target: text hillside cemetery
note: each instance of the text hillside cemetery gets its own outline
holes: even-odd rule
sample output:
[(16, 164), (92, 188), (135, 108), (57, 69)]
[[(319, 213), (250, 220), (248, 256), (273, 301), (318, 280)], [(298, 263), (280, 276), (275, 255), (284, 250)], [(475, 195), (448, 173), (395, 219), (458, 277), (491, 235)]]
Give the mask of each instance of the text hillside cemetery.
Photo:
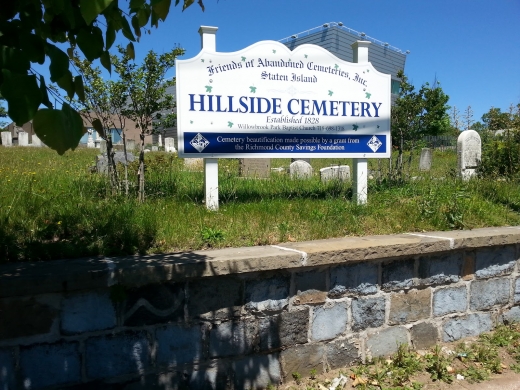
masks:
[(352, 63), (341, 60), (323, 48), (313, 45), (302, 45), (292, 51), (280, 43), (273, 41), (261, 41), (237, 52), (223, 53), (202, 50), (195, 58), (177, 61), (177, 85), (179, 152), (180, 157), (266, 157), (295, 157), (382, 158), (390, 156), (390, 75), (380, 73), (369, 63)]

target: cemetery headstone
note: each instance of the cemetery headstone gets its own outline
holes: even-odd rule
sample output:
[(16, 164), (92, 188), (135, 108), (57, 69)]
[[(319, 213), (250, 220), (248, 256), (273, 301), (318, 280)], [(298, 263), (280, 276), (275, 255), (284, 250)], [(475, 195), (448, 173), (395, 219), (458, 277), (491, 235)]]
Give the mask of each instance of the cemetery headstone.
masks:
[(5, 131), (0, 133), (1, 135), (2, 145), (6, 147), (11, 147), (12, 145), (12, 135), (10, 131)]
[(21, 146), (28, 146), (29, 144), (28, 140), (29, 140), (28, 136), (30, 135), (27, 132), (21, 131), (18, 134), (18, 145)]
[(100, 142), (100, 154), (106, 154), (107, 152), (107, 147), (106, 140), (102, 139)]
[(481, 140), (479, 134), (473, 130), (467, 130), (460, 133), (457, 143), (458, 170), (460, 177), (464, 180), (468, 180), (476, 175), (476, 169), (480, 163), (482, 151), (481, 144)]
[(129, 152), (131, 152), (135, 150), (136, 149), (136, 145), (135, 140), (131, 139), (127, 139), (126, 142), (126, 150)]
[(151, 150), (153, 151), (151, 152), (157, 152), (158, 150), (158, 146), (157, 145), (153, 145)]
[(351, 179), (350, 174), (350, 166), (346, 165), (342, 165), (340, 166), (335, 166), (327, 167), (320, 169), (320, 177), (322, 182), (325, 183), (332, 180), (347, 181)]
[(95, 148), (95, 146), (94, 139), (92, 134), (92, 130), (88, 130), (87, 148)]
[(37, 147), (42, 147), (43, 145), (42, 141), (39, 138), (36, 134), (33, 134), (32, 137), (32, 146)]
[[(120, 163), (121, 164), (126, 165), (126, 162), (130, 163), (136, 160), (136, 156), (131, 153), (127, 153), (126, 160), (124, 152), (118, 151), (114, 153), (114, 162), (116, 165)], [(96, 156), (96, 169), (98, 173), (107, 174), (108, 172), (108, 159), (106, 154)]]
[(290, 164), (289, 169), (291, 179), (307, 179), (312, 177), (313, 170), (311, 165), (307, 162), (302, 160), (297, 160)]
[(249, 158), (239, 159), (239, 176), (241, 177), (262, 178), (266, 178), (270, 177), (271, 167), (271, 160), (269, 159), (257, 158), (259, 159)]
[(165, 143), (165, 151), (171, 153), (175, 153), (176, 151), (176, 149), (174, 143), (174, 138), (172, 137), (166, 137), (164, 141)]
[(432, 159), (432, 150), (429, 148), (422, 148), (420, 157), (419, 166), (419, 170), (422, 171), (428, 171), (431, 169)]
[(163, 143), (162, 145), (162, 136), (160, 133), (158, 136), (158, 146), (161, 147), (162, 147)]

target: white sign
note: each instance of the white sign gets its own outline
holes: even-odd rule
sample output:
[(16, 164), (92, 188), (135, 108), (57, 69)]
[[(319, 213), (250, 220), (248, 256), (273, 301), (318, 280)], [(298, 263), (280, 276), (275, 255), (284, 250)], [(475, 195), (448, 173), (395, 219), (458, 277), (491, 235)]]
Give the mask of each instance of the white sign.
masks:
[(264, 157), (268, 158), (297, 156), (302, 158), (329, 157), (358, 158), (379, 158), (390, 157), (391, 147), (390, 135), (391, 75), (379, 73), (370, 63), (359, 64), (343, 61), (321, 47), (314, 45), (300, 45), (293, 51), (277, 41), (261, 41), (237, 52), (224, 53), (201, 51), (195, 58), (177, 61), (177, 98), (178, 148), (180, 157)]

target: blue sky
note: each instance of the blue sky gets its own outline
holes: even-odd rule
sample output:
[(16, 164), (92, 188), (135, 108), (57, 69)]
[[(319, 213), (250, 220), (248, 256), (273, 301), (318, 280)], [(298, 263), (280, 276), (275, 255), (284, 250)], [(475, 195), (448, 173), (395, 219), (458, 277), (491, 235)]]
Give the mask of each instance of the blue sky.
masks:
[(180, 6), (172, 8), (166, 21), (135, 45), (137, 61), (143, 57), (150, 48), (160, 53), (168, 50), (176, 44), (186, 49), (185, 59), (196, 55), (200, 49), (200, 37), (197, 31), (201, 25), (217, 26), (217, 50), (225, 52), (236, 51), (261, 40), (278, 40), (329, 22), (342, 22), (346, 26), (404, 50), (410, 50), (406, 63), (405, 72), (417, 88), (425, 82), (432, 82), (436, 75), (444, 90), (450, 97), (449, 104), (463, 111), (469, 104), (474, 112), (474, 120), (478, 120), (492, 106), (507, 110), (511, 103), (520, 103), (520, 0), (379, 0), (365, 1), (331, 0), (204, 0), (205, 13), (195, 4), (182, 13)]

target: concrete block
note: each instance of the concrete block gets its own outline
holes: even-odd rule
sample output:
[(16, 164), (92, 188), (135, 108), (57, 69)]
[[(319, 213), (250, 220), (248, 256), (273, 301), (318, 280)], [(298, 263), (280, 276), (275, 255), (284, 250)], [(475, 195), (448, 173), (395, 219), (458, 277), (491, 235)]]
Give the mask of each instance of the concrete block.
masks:
[(338, 339), (330, 343), (325, 346), (325, 352), (328, 369), (336, 369), (345, 367), (360, 362), (360, 356), (359, 345), (347, 339)]
[(322, 340), (329, 340), (335, 338), (344, 332), (346, 329), (348, 318), (346, 303), (343, 302), (334, 304), (334, 306), (322, 306), (314, 309), (313, 313), (312, 330), (312, 339), (317, 341)]
[(7, 349), (0, 349), (0, 389), (4, 390), (8, 390), (15, 389), (15, 366), (14, 351)]
[(151, 359), (150, 355), (151, 353), (150, 342), (146, 332), (128, 332), (91, 338), (85, 341), (85, 362), (87, 378), (92, 379), (99, 379), (128, 374), (143, 374), (150, 364)]
[(184, 321), (185, 287), (184, 283), (164, 283), (162, 284), (151, 284), (141, 287), (129, 289), (127, 292), (124, 315), (124, 326), (137, 326), (157, 324), (175, 321)]
[(116, 326), (116, 313), (113, 305), (108, 292), (91, 292), (72, 295), (64, 298), (62, 302), (61, 319), (61, 331), (65, 334), (74, 334), (93, 331), (108, 329), (112, 328)]
[(431, 257), (424, 257), (419, 260), (419, 267), (418, 271), (421, 285), (434, 285), (450, 283), (455, 283), (459, 281), (462, 274), (463, 262), (463, 252), (459, 252), (457, 253), (452, 253), (441, 256)]
[(288, 305), (289, 299), (289, 292), (290, 280), (289, 276), (282, 275), (265, 279), (255, 280), (250, 280), (246, 281), (245, 293), (246, 309), (249, 310), (259, 312), (276, 312), (280, 311)]
[(20, 351), (20, 361), (21, 379), (25, 389), (38, 389), (50, 386), (62, 385), (81, 382), (81, 363), (78, 343), (71, 343), (63, 342), (54, 344), (43, 344), (27, 347), (22, 347)]
[(188, 328), (180, 325), (173, 324), (163, 328), (157, 328), (155, 332), (157, 344), (156, 358), (157, 364), (173, 367), (188, 363), (192, 364), (201, 360), (202, 356), (202, 336), (201, 327), (197, 325)]
[(266, 350), (308, 342), (309, 314), (309, 308), (302, 308), (302, 309), (289, 312), (284, 312), (276, 316), (264, 318), (259, 320), (260, 346), (261, 350)]
[(360, 263), (332, 268), (330, 272), (331, 288), (329, 295), (332, 298), (337, 298), (345, 295), (346, 294), (372, 294), (377, 292), (378, 274), (378, 265), (372, 262), (368, 263)]
[(282, 351), (280, 355), (280, 359), (282, 367), (283, 375), (285, 380), (292, 380), (292, 373), (298, 373), (305, 377), (311, 376), (310, 375), (311, 370), (316, 370), (317, 373), (322, 373), (324, 370), (324, 363), (325, 347), (321, 344), (307, 344), (291, 347)]
[(476, 314), (471, 314), (461, 317), (451, 318), (445, 321), (443, 325), (442, 336), (444, 342), (450, 342), (458, 340), (465, 337), (476, 336), (484, 332), (492, 330), (493, 325), (490, 313), (478, 313)]
[(410, 290), (404, 293), (392, 293), (390, 306), (389, 321), (390, 324), (402, 324), (417, 321), (417, 320), (429, 318), (431, 314), (431, 288), (427, 288), (422, 290)]
[[(59, 298), (54, 299), (54, 297), (47, 301), (30, 297), (32, 298), (12, 298), (0, 299), (0, 311), (1, 315), (0, 328), (0, 340), (32, 336), (51, 333), (53, 330), (53, 325), (58, 323), (59, 311), (56, 306), (59, 305)], [(54, 300), (58, 302), (51, 302)]]
[(278, 354), (273, 354), (269, 355), (258, 355), (244, 358), (233, 362), (232, 367), (235, 389), (265, 389), (270, 385), (277, 386), (281, 381), (281, 374)]
[(488, 280), (478, 280), (471, 282), (470, 289), (470, 310), (479, 310), (488, 309), (496, 305), (503, 304), (501, 305), (509, 303), (510, 289), (510, 279), (492, 279)]
[(520, 306), (515, 306), (510, 309), (503, 314), (503, 320), (508, 323), (515, 322), (520, 322)]
[(239, 279), (228, 277), (217, 277), (219, 278), (200, 279), (188, 283), (188, 316), (197, 318), (223, 320), (239, 316), (243, 303), (243, 282)]
[(210, 350), (209, 352), (211, 357), (235, 356), (247, 354), (252, 351), (255, 346), (259, 345), (259, 337), (258, 324), (254, 321), (243, 321), (237, 322), (229, 321), (214, 326), (214, 327), (210, 332)]
[(439, 332), (437, 328), (434, 324), (425, 322), (414, 325), (410, 328), (410, 332), (412, 344), (415, 349), (428, 349), (433, 346), (438, 342)]
[(514, 246), (502, 246), (492, 249), (482, 249), (477, 251), (475, 263), (476, 269), (476, 277), (479, 279), (484, 278), (488, 278), (503, 275), (510, 274), (513, 270), (517, 259), (515, 255), (516, 251)]
[(366, 298), (354, 299), (352, 302), (352, 329), (356, 331), (366, 329), (372, 327), (378, 327), (383, 325), (385, 321), (385, 297), (376, 297), (374, 298)]
[(386, 356), (390, 355), (396, 352), (400, 344), (408, 343), (408, 333), (406, 329), (399, 326), (388, 328), (375, 333), (369, 334), (366, 345), (371, 357)]
[(437, 289), (433, 294), (433, 316), (436, 317), (442, 316), (450, 313), (465, 312), (467, 309), (467, 290), (466, 286), (462, 286), (458, 287)]
[(520, 278), (517, 278), (515, 282), (514, 298), (514, 302), (516, 303), (520, 303)]
[(407, 260), (398, 260), (383, 264), (382, 275), (382, 288), (386, 290), (392, 290), (409, 288), (413, 286), (414, 268), (414, 259), (409, 259)]

